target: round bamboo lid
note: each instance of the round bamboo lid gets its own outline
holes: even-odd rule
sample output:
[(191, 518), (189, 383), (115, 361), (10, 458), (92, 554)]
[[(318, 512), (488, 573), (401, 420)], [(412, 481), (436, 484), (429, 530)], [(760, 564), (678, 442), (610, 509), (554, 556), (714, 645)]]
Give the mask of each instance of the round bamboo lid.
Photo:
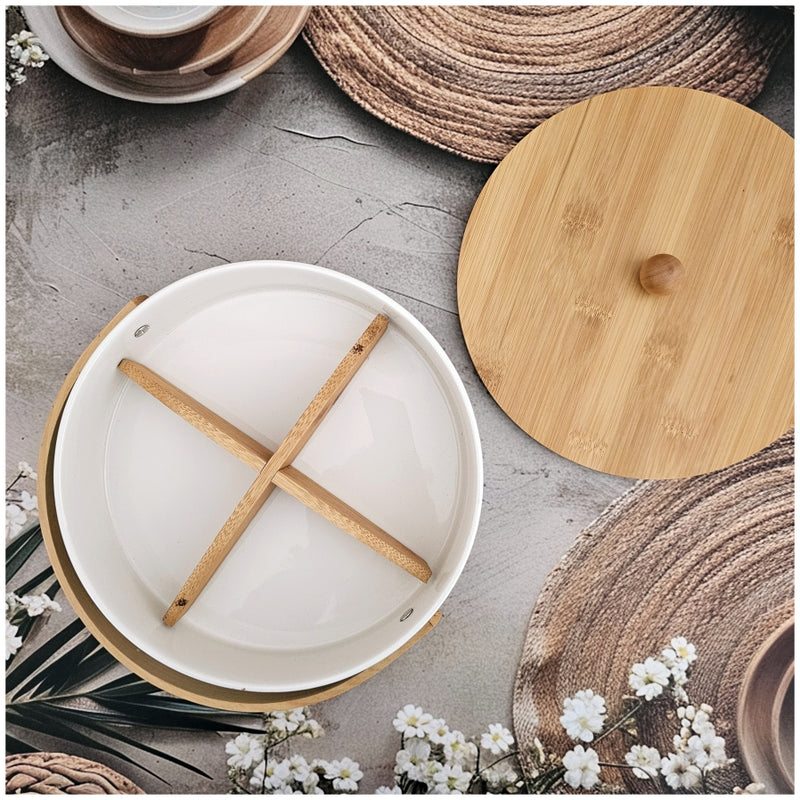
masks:
[(465, 231), (458, 269), (458, 304), (464, 336), (477, 371), (493, 398), (520, 427), (548, 448), (576, 462), (601, 471), (636, 478), (684, 477), (722, 468), (756, 452), (791, 427), (793, 418), (793, 139), (769, 121), (746, 107), (711, 94), (668, 86), (625, 89), (594, 97), (560, 112), (525, 137), (499, 165), (480, 194)]

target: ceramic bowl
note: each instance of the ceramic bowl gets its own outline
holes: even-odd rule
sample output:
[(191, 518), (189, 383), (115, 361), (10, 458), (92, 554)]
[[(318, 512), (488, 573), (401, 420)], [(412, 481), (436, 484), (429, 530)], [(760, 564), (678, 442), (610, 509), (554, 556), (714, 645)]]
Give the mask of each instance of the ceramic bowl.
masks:
[(753, 781), (765, 784), (767, 794), (794, 792), (794, 620), (791, 619), (774, 633), (757, 652), (747, 668), (740, 692), (737, 713), (737, 732), (739, 747), (745, 767)]
[(171, 36), (158, 38), (134, 36), (117, 32), (96, 19), (79, 6), (57, 6), (56, 11), (63, 28), (84, 53), (103, 67), (116, 72), (140, 76), (155, 76), (173, 73), (181, 75), (196, 72), (207, 68), (236, 52), (259, 29), (271, 9), (267, 6), (225, 6), (202, 26)]
[(80, 7), (89, 15), (103, 25), (115, 31), (132, 36), (147, 37), (161, 37), (172, 36), (194, 30), (210, 21), (221, 10), (221, 6), (196, 5), (192, 6), (130, 5), (125, 6), (107, 5), (89, 5)]
[[(206, 270), (166, 287), (142, 303), (104, 339), (82, 371), (64, 408), (54, 454), (54, 497), (64, 544), (83, 588), (114, 627), (144, 652), (174, 670), (214, 685), (255, 692), (286, 692), (322, 686), (358, 673), (397, 650), (427, 623), (453, 588), (470, 552), (478, 523), (482, 491), (481, 447), (472, 408), (455, 369), (432, 335), (398, 303), (360, 281), (317, 267), (286, 262), (249, 262)], [(339, 362), (378, 312), (390, 317), (389, 328), (292, 464), (427, 561), (433, 576), (425, 584), (279, 490), (273, 493), (185, 616), (172, 628), (161, 620), (182, 584), (256, 476), (254, 471), (165, 407), (116, 368), (123, 357), (144, 364), (273, 451)]]

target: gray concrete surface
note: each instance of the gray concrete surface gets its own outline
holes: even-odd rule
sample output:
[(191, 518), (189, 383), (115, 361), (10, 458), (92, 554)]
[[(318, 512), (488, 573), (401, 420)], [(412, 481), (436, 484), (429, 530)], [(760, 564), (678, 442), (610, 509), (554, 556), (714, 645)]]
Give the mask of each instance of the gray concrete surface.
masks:
[[(187, 106), (153, 106), (120, 100), (89, 89), (50, 63), (11, 93), (7, 121), (7, 344), (6, 469), (12, 476), (20, 459), (35, 462), (46, 414), (66, 372), (95, 333), (130, 297), (150, 293), (192, 272), (242, 260), (278, 258), (323, 265), (368, 282), (395, 298), (428, 327), (454, 362), (474, 406), (484, 448), (485, 492), (478, 538), (463, 575), (443, 607), (444, 619), (435, 631), (372, 681), (312, 709), (328, 735), (299, 749), (309, 757), (353, 757), (364, 769), (363, 792), (390, 782), (398, 739), (391, 720), (405, 703), (417, 703), (468, 735), (479, 735), (492, 721), (511, 725), (512, 687), (529, 615), (546, 576), (581, 530), (632, 482), (601, 474), (564, 460), (533, 441), (502, 413), (476, 376), (461, 336), (456, 303), (456, 270), (460, 241), (471, 207), (493, 167), (464, 161), (397, 131), (364, 112), (333, 84), (300, 40), (275, 67), (233, 94)], [(152, 793), (226, 793), (224, 738), (215, 735), (166, 734), (148, 729), (136, 735), (202, 765), (215, 776), (212, 782), (156, 761), (167, 785), (139, 770), (105, 759)], [(793, 47), (791, 43), (754, 107), (793, 134)]]

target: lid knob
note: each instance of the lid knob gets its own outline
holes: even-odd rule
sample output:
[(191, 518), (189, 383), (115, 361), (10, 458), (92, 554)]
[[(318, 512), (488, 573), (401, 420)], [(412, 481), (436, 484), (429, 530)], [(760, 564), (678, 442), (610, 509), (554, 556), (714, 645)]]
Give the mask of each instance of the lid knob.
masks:
[(683, 279), (685, 270), (680, 260), (674, 256), (662, 253), (650, 257), (641, 265), (639, 273), (639, 279), (644, 290), (651, 294), (660, 295), (666, 295), (674, 293), (679, 287)]

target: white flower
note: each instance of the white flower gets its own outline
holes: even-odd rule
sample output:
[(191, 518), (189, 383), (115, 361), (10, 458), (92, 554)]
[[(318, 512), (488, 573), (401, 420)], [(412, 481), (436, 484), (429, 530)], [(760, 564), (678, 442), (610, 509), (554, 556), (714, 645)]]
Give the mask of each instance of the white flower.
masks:
[(427, 737), (432, 744), (443, 744), (447, 735), (450, 731), (450, 730), (444, 719), (433, 719), (428, 723), (424, 727)]
[(670, 671), (662, 661), (649, 657), (642, 663), (634, 664), (629, 679), (629, 684), (635, 691), (637, 696), (643, 696), (647, 702), (661, 694), (664, 687), (668, 686), (671, 675)]
[(298, 733), (304, 737), (313, 739), (321, 737), (324, 735), (324, 730), (320, 724), (315, 719), (307, 719), (298, 730)]
[(714, 726), (711, 721), (710, 714), (713, 709), (703, 704), (700, 708), (695, 711), (691, 723), (691, 730), (695, 733), (699, 735), (710, 732), (714, 734)]
[(584, 749), (583, 745), (577, 745), (563, 756), (562, 762), (566, 770), (564, 777), (565, 782), (573, 788), (591, 789), (599, 780), (600, 769), (598, 755), (592, 748)]
[(505, 789), (512, 787), (516, 785), (519, 777), (511, 765), (508, 761), (498, 761), (483, 771), (483, 775), (489, 788), (493, 789), (496, 792), (501, 792)]
[(306, 777), (310, 774), (310, 766), (305, 758), (301, 755), (295, 754), (288, 759), (289, 763), (289, 768), (292, 778), (298, 783), (302, 784)]
[(315, 772), (311, 771), (305, 777), (302, 782), (303, 794), (324, 794), (323, 790), (318, 787), (319, 779), (320, 775)]
[(262, 760), (264, 756), (264, 749), (261, 743), (255, 738), (246, 733), (241, 733), (231, 740), (226, 743), (225, 751), (231, 756), (227, 761), (228, 765), (234, 768), (245, 770), (249, 769), (255, 763)]
[(19, 607), (20, 603), (20, 597), (14, 593), (7, 593), (5, 601), (6, 617), (10, 619)]
[(17, 59), (21, 65), (36, 68), (42, 67), (44, 62), (50, 58), (37, 43), (22, 50)]
[(22, 638), (17, 636), (18, 626), (12, 624), (6, 619), (6, 660), (7, 660), (18, 651), (22, 644)]
[(19, 46), (26, 47), (30, 44), (34, 44), (39, 42), (38, 38), (30, 31), (26, 30), (23, 30), (18, 33), (13, 34), (11, 38), (7, 43), (8, 47), (13, 48)]
[(301, 724), (306, 721), (304, 709), (298, 708), (288, 712), (280, 711), (270, 712), (268, 716), (270, 726), (277, 731), (285, 733), (291, 733), (297, 731)]
[(481, 747), (490, 751), (496, 755), (503, 753), (508, 752), (509, 746), (514, 743), (514, 739), (510, 731), (499, 723), (497, 724), (490, 724), (488, 733), (483, 733), (481, 739)]
[(674, 656), (678, 664), (684, 665), (685, 669), (694, 662), (697, 658), (696, 650), (695, 646), (684, 637), (676, 637), (671, 640), (670, 645), (670, 649)]
[(712, 726), (700, 735), (692, 735), (686, 744), (686, 752), (692, 762), (702, 770), (707, 771), (725, 766), (729, 763), (725, 749), (725, 740), (716, 734)]
[(50, 599), (48, 595), (44, 594), (29, 596), (24, 596), (18, 599), (21, 606), (25, 607), (28, 616), (33, 617), (38, 616), (49, 610), (58, 612), (61, 611), (61, 607), (57, 602)]
[(6, 540), (13, 538), (22, 530), (27, 521), (27, 516), (23, 510), (16, 504), (6, 503)]
[(452, 730), (444, 737), (443, 750), (444, 757), (447, 761), (462, 764), (466, 764), (476, 757), (478, 753), (478, 747), (472, 742), (468, 742), (460, 731)]
[(634, 768), (632, 773), (637, 777), (644, 779), (657, 776), (661, 765), (661, 756), (656, 748), (640, 745), (633, 745), (630, 750), (625, 756), (625, 762)]
[(27, 461), (22, 461), (18, 463), (18, 470), (21, 477), (26, 478), (37, 479), (37, 474), (30, 465)]
[(463, 793), (468, 789), (473, 776), (471, 772), (465, 771), (461, 765), (456, 763), (450, 763), (443, 765), (439, 765), (433, 777), (435, 793), (444, 793), (441, 789), (448, 789), (447, 793)]
[(278, 789), (282, 789), (291, 778), (288, 759), (279, 762), (273, 758), (266, 761), (262, 760), (255, 768), (250, 779), (250, 785), (260, 792), (265, 788)]
[(30, 493), (26, 491), (21, 491), (19, 503), (24, 510), (29, 511), (36, 511), (38, 506), (37, 497), (30, 495)]
[(765, 794), (765, 785), (761, 783), (755, 782), (749, 784), (743, 789), (737, 786), (733, 788), (732, 792), (739, 795), (744, 794)]
[(356, 792), (358, 789), (358, 782), (363, 777), (363, 773), (360, 769), (358, 763), (346, 757), (340, 760), (335, 760), (329, 763), (325, 776), (328, 779), (333, 779), (333, 789), (338, 792)]
[(690, 789), (698, 785), (701, 781), (702, 775), (699, 767), (693, 764), (685, 752), (669, 753), (669, 755), (661, 759), (661, 772), (669, 786), (673, 789)]
[(406, 704), (403, 709), (399, 711), (393, 722), (395, 729), (400, 732), (403, 736), (424, 738), (426, 732), (425, 728), (432, 722), (432, 715), (425, 712), (420, 707), (416, 707), (412, 704)]
[(383, 786), (378, 787), (375, 791), (375, 794), (402, 794), (402, 791), (399, 785), (395, 784), (395, 785), (391, 787)]
[(563, 703), (564, 711), (559, 720), (571, 739), (586, 742), (592, 741), (594, 735), (601, 732), (606, 718), (605, 699), (590, 689), (577, 691), (573, 697), (564, 699)]
[(413, 737), (406, 741), (403, 749), (397, 752), (395, 774), (407, 774), (411, 780), (425, 782), (425, 774), (431, 752), (431, 746), (426, 740)]

